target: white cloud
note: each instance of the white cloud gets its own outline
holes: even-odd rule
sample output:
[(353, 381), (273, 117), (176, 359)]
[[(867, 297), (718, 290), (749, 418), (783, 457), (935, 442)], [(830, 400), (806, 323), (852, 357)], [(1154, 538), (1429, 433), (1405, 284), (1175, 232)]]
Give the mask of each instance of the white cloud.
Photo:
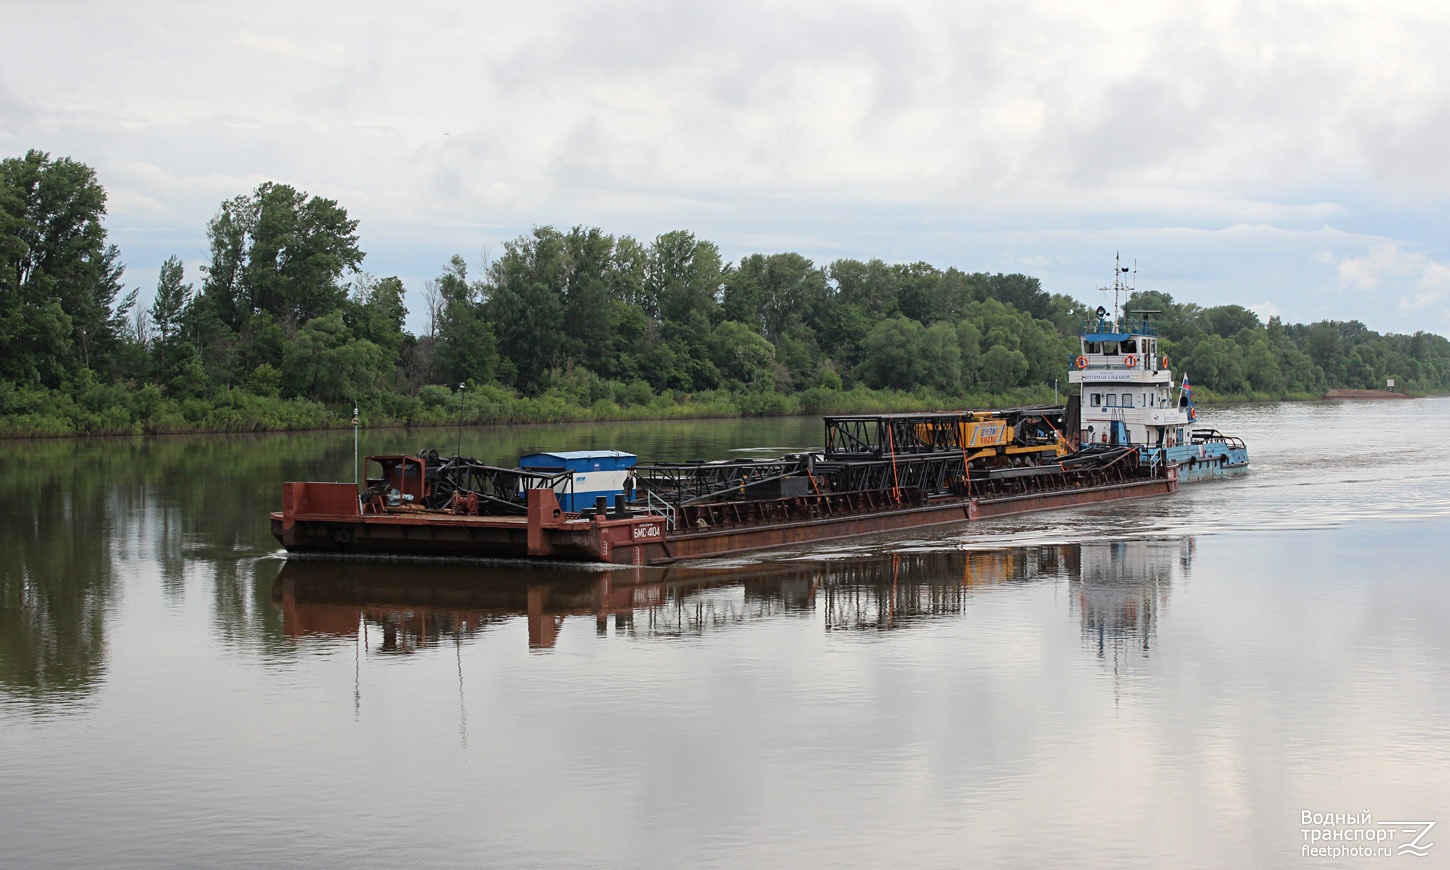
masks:
[(1432, 259), (1421, 253), (1405, 253), (1389, 242), (1375, 245), (1365, 256), (1343, 258), (1335, 264), (1341, 286), (1362, 291), (1373, 291), (1385, 286), (1392, 290), (1411, 290), (1399, 294), (1399, 308), (1402, 312), (1423, 309), (1445, 298), (1450, 289), (1450, 266)]
[(545, 224), (583, 223), (642, 237), (685, 227), (739, 254), (764, 241), (813, 243), (808, 255), (918, 259), (965, 268), (1023, 268), (1082, 282), (1117, 249), (1142, 254), (1146, 267), (1184, 276), (1178, 298), (1212, 304), (1260, 299), (1289, 318), (1371, 316), (1375, 328), (1399, 328), (1383, 298), (1361, 315), (1357, 295), (1390, 291), (1407, 313), (1441, 305), (1444, 281), (1431, 265), (1450, 261), (1437, 214), (1450, 198), (1450, 165), (1439, 154), (1450, 131), (1450, 69), (1441, 60), (1450, 32), (1450, 6), (1350, 0), (1317, 4), (1107, 4), (922, 2), (889, 8), (866, 2), (675, 4), (652, 2), (452, 5), (261, 0), (243, 7), (164, 0), (145, 4), (0, 0), (17, 39), (0, 58), (0, 142), (6, 156), (36, 147), (95, 165), (112, 196), (111, 228), (138, 275), (174, 251), (193, 257), (219, 201), (272, 179), (338, 199), (361, 224), (368, 271), (421, 283), (431, 265)]
[(1259, 317), (1262, 322), (1267, 323), (1272, 317), (1282, 317), (1282, 311), (1278, 305), (1272, 302), (1265, 301), (1250, 305), (1245, 306), (1251, 311)]
[(1338, 261), (1336, 265), (1340, 285), (1362, 290), (1374, 289), (1379, 286), (1385, 277), (1402, 277), (1415, 269), (1414, 258), (1402, 256), (1394, 244), (1378, 244), (1366, 256), (1346, 258)]

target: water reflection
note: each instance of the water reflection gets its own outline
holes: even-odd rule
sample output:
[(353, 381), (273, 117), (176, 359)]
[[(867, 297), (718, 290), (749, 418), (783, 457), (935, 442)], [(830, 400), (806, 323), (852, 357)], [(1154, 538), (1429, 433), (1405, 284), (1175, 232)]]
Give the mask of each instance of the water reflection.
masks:
[[(292, 560), (284, 564), (272, 588), (272, 599), (282, 614), (282, 633), (291, 638), (327, 636), (355, 638), (360, 633), (376, 632), (367, 648), (380, 653), (408, 652), (477, 634), (522, 617), (527, 623), (530, 649), (553, 649), (568, 617), (591, 619), (598, 635), (607, 635), (612, 622), (616, 633), (637, 637), (683, 637), (811, 606), (813, 586), (801, 587), (802, 577), (772, 577), (769, 582), (735, 573), (718, 573), (689, 569), (632, 569), (620, 571), (581, 569), (483, 569), (466, 565), (367, 564)], [(727, 589), (744, 592), (742, 601), (712, 594)]]
[(827, 630), (885, 630), (906, 628), (930, 618), (959, 615), (970, 597), (982, 588), (1008, 583), (1059, 579), (1065, 552), (1078, 546), (1067, 546), (893, 554), (889, 558), (830, 565), (823, 584)]
[[(527, 620), (531, 648), (552, 649), (567, 621), (593, 620), (596, 632), (638, 639), (691, 637), (771, 618), (813, 617), (831, 632), (889, 631), (961, 613), (976, 590), (1004, 583), (1076, 578), (1087, 550), (1066, 546), (914, 553), (850, 559), (785, 561), (736, 570), (688, 568), (627, 572), (289, 563), (282, 576), (293, 592), (271, 594), (279, 566), (264, 514), (276, 501), (276, 480), (301, 476), (344, 476), (351, 467), (350, 439), (321, 435), (65, 441), (10, 444), (0, 475), (0, 504), (7, 506), (0, 527), (0, 694), (55, 710), (91, 697), (107, 676), (107, 639), (121, 602), (144, 602), (153, 594), (174, 612), (201, 603), (209, 614), (212, 639), (225, 647), (284, 659), (297, 655), (296, 636), (363, 633), (378, 652), (408, 652), (454, 636), (464, 639), (518, 617)], [(1128, 634), (1150, 647), (1171, 574), (1161, 567), (1161, 547), (1121, 546), (1103, 559), (1120, 566), (1110, 583), (1087, 569), (1076, 599), (1084, 632), (1101, 654), (1124, 648)]]
[(1158, 617), (1167, 605), (1174, 576), (1187, 578), (1192, 562), (1195, 539), (1187, 537), (1183, 539), (1118, 541), (1083, 545), (1077, 548), (1079, 559), (1069, 581), (1075, 592), (1072, 601), (1078, 613), (1085, 643), (1101, 658), (1118, 660), (1132, 650), (1145, 658), (1156, 644)]
[[(44, 705), (85, 700), (103, 683), (107, 658), (106, 639), (122, 591), (146, 594), (154, 584), (166, 602), (179, 607), (199, 589), (210, 595), (214, 635), (227, 645), (262, 645), (278, 656), (289, 652), (274, 645), (283, 633), (267, 597), (276, 563), (260, 558), (277, 550), (265, 516), (279, 505), (281, 480), (351, 478), (354, 441), (349, 431), (288, 434), (0, 441), (0, 637), (0, 694)], [(542, 448), (629, 446), (651, 456), (677, 460), (695, 452), (711, 455), (744, 443), (818, 443), (820, 420), (717, 422), (705, 427), (693, 422), (482, 428), (464, 430), (464, 451), (502, 463)], [(438, 440), (439, 433), (391, 429), (363, 432), (363, 452), (411, 451)]]
[(275, 501), (277, 466), (313, 464), (326, 451), (324, 441), (289, 439), (285, 459), (261, 447), (257, 436), (222, 436), (208, 438), (67, 440), (6, 443), (0, 470), (0, 504), (5, 505), (0, 526), (0, 691), (42, 706), (81, 702), (101, 685), (107, 660), (106, 637), (122, 587), (155, 582), (168, 601), (184, 600), (189, 581), (201, 576), (213, 579), (216, 619), (223, 635), (258, 637), (251, 615), (265, 619), (271, 610), (252, 600), (257, 556), (274, 548), (258, 506)]
[(1137, 541), (897, 554), (871, 558), (767, 563), (746, 569), (671, 568), (608, 571), (479, 568), (475, 566), (287, 561), (272, 588), (272, 600), (281, 615), (282, 632), (289, 638), (328, 637), (362, 640), (370, 653), (406, 653), (478, 635), (517, 620), (526, 621), (529, 649), (553, 649), (569, 619), (591, 621), (596, 635), (640, 639), (685, 639), (773, 618), (818, 618), (827, 632), (888, 632), (961, 616), (977, 596), (992, 588), (1016, 584), (1067, 583), (1086, 644), (1101, 658), (1132, 648), (1145, 656), (1155, 645), (1158, 615), (1166, 605), (1175, 575), (1186, 575), (1192, 559), (1192, 538), (1163, 541)]
[(85, 468), (69, 456), (83, 447), (68, 444), (61, 447), (49, 446), (21, 462), (9, 462), (0, 480), (0, 499), (7, 520), (0, 524), (0, 687), (5, 693), (38, 705), (75, 703), (92, 692), (104, 675), (107, 617), (115, 596), (114, 550), (119, 543), (114, 532), (118, 516), (133, 507), (104, 481), (105, 473), (121, 471), (119, 462), (104, 452), (88, 456)]

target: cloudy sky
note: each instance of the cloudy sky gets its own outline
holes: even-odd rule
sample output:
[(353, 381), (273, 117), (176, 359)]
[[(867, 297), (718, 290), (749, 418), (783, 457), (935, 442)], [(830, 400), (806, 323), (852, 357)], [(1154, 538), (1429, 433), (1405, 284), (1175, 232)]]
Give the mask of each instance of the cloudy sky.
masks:
[(1139, 267), (1138, 285), (1203, 305), (1238, 303), (1292, 322), (1357, 318), (1379, 332), (1450, 331), (1450, 112), (1450, 4), (1361, 0), (1298, 2), (811, 2), (733, 3), (605, 2), (463, 3), (303, 0), (216, 4), (179, 0), (0, 0), (8, 37), (0, 59), (0, 157), (36, 148), (93, 165), (110, 195), (109, 230), (127, 265), (127, 282), (149, 295), (162, 259), (182, 255), (194, 282), (206, 257), (205, 225), (222, 201), (270, 179), (338, 200), (360, 224), (367, 273), (402, 276), (414, 298), (454, 252), (475, 266), (534, 225), (587, 225), (645, 240), (681, 228), (718, 244), (729, 261), (754, 252), (798, 251), (823, 264), (846, 256), (1038, 275), (1048, 290), (1098, 304), (1116, 252)]

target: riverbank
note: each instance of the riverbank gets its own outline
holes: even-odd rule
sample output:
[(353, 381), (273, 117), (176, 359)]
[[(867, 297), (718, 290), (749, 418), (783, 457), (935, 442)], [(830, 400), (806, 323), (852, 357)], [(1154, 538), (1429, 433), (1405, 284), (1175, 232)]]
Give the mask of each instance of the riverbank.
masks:
[[(691, 393), (668, 391), (600, 399), (553, 390), (537, 397), (524, 397), (490, 384), (456, 392), (437, 386), (425, 387), (415, 395), (389, 395), (358, 403), (358, 424), (367, 429), (785, 417), (859, 413), (913, 412), (968, 407), (1015, 407), (1048, 404), (1066, 399), (1049, 386), (1020, 389), (1001, 394), (944, 395), (930, 390), (904, 392), (856, 387), (848, 390), (815, 388), (796, 393), (710, 391)], [(352, 407), (335, 407), (308, 400), (260, 396), (242, 389), (229, 389), (208, 400), (164, 398), (153, 385), (134, 390), (98, 385), (82, 392), (32, 389), (0, 389), (0, 439), (180, 434), (295, 432), (352, 428)]]
[(1335, 389), (1327, 391), (1325, 399), (1333, 399), (1372, 400), (1399, 399), (1408, 399), (1412, 397), (1403, 393), (1381, 390), (1351, 389)]
[[(358, 403), (358, 424), (367, 429), (789, 417), (861, 413), (917, 412), (965, 408), (1002, 408), (1052, 404), (1066, 401), (1066, 396), (1046, 385), (1005, 392), (950, 395), (927, 389), (911, 391), (877, 390), (859, 386), (848, 389), (813, 388), (797, 393), (717, 390), (689, 393), (667, 390), (656, 394), (641, 385), (609, 396), (590, 395), (587, 391), (552, 389), (539, 396), (525, 397), (494, 384), (456, 391), (440, 386), (426, 386), (413, 395), (384, 395)], [(352, 406), (338, 407), (311, 400), (262, 395), (240, 388), (227, 389), (208, 399), (166, 397), (152, 384), (137, 388), (89, 383), (71, 389), (51, 390), (0, 384), (0, 439), (66, 438), (71, 437), (324, 431), (353, 428)], [(1337, 389), (1325, 393), (1219, 394), (1199, 386), (1194, 397), (1199, 405), (1342, 399), (1412, 398), (1407, 394), (1373, 390)]]

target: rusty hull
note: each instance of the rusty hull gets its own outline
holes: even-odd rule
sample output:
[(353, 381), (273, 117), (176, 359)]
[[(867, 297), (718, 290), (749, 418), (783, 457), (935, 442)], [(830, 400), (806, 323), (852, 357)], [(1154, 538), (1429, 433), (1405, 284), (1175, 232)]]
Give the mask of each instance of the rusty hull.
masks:
[(1165, 477), (992, 498), (939, 497), (914, 505), (769, 523), (667, 530), (662, 516), (579, 515), (562, 512), (552, 489), (529, 489), (526, 516), (467, 516), (417, 509), (395, 509), (382, 514), (362, 514), (352, 484), (290, 483), (284, 485), (284, 510), (271, 515), (273, 533), (289, 552), (563, 560), (641, 566), (712, 557), (776, 547), (1107, 502), (1172, 494), (1177, 488), (1176, 474)]

